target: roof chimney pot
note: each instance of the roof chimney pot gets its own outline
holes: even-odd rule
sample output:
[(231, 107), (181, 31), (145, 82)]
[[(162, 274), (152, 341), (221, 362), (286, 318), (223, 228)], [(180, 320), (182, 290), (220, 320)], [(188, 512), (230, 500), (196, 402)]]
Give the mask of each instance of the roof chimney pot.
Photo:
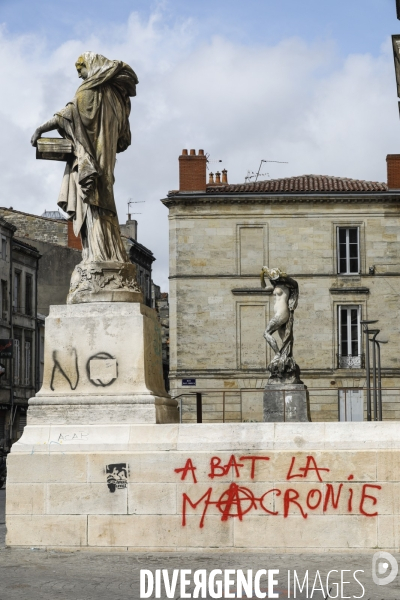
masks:
[(195, 149), (191, 149), (190, 151), (190, 155), (193, 156), (197, 155), (196, 154), (196, 153)]
[(386, 162), (387, 160), (387, 184), (389, 189), (400, 189), (400, 154), (395, 154), (391, 155), (387, 155)]
[(222, 171), (222, 183), (224, 184), (228, 184), (227, 171), (228, 170), (224, 169)]

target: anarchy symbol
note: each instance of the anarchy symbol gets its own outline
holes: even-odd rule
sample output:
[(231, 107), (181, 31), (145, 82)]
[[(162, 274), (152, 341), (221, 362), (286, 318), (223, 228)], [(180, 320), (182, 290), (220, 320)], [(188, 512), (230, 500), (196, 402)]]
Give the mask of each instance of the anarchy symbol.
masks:
[(222, 514), (222, 521), (227, 521), (229, 517), (233, 518), (238, 517), (241, 521), (243, 516), (253, 508), (257, 509), (256, 499), (253, 493), (247, 488), (238, 486), (236, 483), (231, 483), (230, 487), (222, 494), (216, 503), (217, 507)]

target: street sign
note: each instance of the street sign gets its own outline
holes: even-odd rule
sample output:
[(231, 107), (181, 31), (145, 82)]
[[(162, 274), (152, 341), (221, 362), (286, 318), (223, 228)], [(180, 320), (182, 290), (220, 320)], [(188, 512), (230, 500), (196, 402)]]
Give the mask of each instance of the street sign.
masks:
[(11, 339), (0, 339), (0, 358), (12, 358), (13, 356), (13, 340)]
[(184, 378), (186, 379), (182, 379), (182, 386), (196, 386), (196, 379), (192, 378)]

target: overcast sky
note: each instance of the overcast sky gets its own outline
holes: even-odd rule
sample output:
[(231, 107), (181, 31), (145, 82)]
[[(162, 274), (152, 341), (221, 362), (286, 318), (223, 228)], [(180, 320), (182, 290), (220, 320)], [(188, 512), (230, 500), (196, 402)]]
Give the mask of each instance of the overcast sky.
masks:
[(168, 290), (168, 211), (159, 200), (178, 185), (178, 157), (183, 148), (203, 148), (213, 160), (223, 159), (230, 183), (243, 182), (248, 170), (257, 170), (261, 159), (283, 161), (289, 164), (267, 164), (264, 177), (276, 178), (309, 173), (386, 181), (386, 154), (400, 152), (400, 131), (390, 34), (400, 33), (400, 22), (396, 20), (395, 0), (167, 0), (159, 2), (127, 0), (0, 0), (1, 93), (0, 98), (0, 149), (1, 205), (36, 214), (55, 209), (64, 165), (47, 161), (37, 161), (29, 140), (35, 128), (71, 100), (79, 84), (74, 64), (80, 53), (89, 50), (130, 63), (140, 80), (131, 113), (132, 146), (117, 158), (115, 194), (121, 223), (126, 220), (127, 200), (143, 201), (132, 208), (139, 223), (138, 240), (155, 253), (154, 281)]

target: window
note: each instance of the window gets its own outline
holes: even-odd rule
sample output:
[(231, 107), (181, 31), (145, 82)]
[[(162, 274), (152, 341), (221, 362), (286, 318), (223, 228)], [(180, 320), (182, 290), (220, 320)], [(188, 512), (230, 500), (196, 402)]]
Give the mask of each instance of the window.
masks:
[(1, 308), (2, 312), (1, 315), (2, 319), (7, 320), (8, 320), (8, 288), (7, 281), (5, 280), (1, 280)]
[(25, 413), (20, 413), (18, 423), (18, 433), (22, 434), (25, 426), (26, 426), (27, 422), (27, 414)]
[(25, 281), (25, 314), (30, 315), (32, 315), (32, 287), (33, 289), (32, 282), (32, 275), (28, 274), (26, 274)]
[(20, 385), (21, 369), (21, 344), (20, 339), (16, 338), (14, 338), (14, 383), (18, 385), (19, 383)]
[(357, 227), (346, 228), (338, 227), (337, 230), (337, 243), (338, 265), (338, 274), (356, 274), (360, 272), (359, 232), (359, 228)]
[(3, 260), (6, 260), (7, 258), (7, 241), (5, 237), (2, 237), (1, 240), (1, 256)]
[(13, 304), (14, 312), (18, 312), (20, 310), (21, 283), (21, 272), (15, 270), (14, 277), (13, 299)]
[(338, 335), (339, 339), (338, 350), (338, 368), (362, 368), (361, 343), (360, 312), (360, 306), (338, 306)]
[(10, 384), (11, 364), (11, 360), (13, 359), (6, 359), (2, 358), (4, 359), (0, 359), (0, 363), (2, 367), (4, 367), (5, 371), (3, 375), (1, 376), (0, 381), (0, 388), (4, 385), (8, 385)]
[(26, 340), (25, 343), (25, 385), (31, 385), (31, 340)]

